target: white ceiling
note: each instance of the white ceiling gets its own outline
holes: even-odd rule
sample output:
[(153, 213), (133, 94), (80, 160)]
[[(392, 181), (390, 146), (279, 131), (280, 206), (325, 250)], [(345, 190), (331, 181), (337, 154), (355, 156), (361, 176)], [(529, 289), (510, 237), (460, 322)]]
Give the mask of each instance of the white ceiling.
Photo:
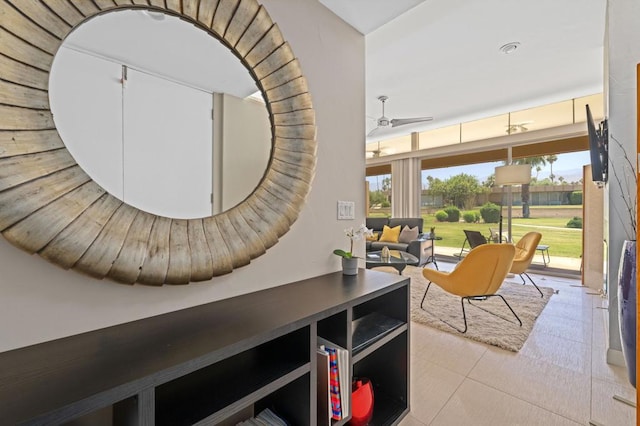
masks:
[[(376, 127), (374, 119), (381, 115), (380, 95), (389, 95), (384, 114), (390, 118), (433, 116), (435, 120), (425, 124), (404, 126), (377, 133), (369, 142), (415, 131), (439, 127), (581, 96), (603, 92), (603, 52), (606, 0), (422, 0), (319, 0), (326, 6), (366, 36), (366, 94), (367, 132)], [(499, 52), (500, 46), (513, 41), (521, 43), (519, 49), (508, 55)]]
[[(603, 91), (603, 49), (606, 0), (318, 0), (366, 36), (366, 108), (367, 132), (375, 128), (375, 119), (381, 115), (380, 94), (389, 96), (385, 111), (387, 118), (434, 116), (433, 122), (403, 126), (379, 132), (369, 142), (417, 131), (449, 125)], [(120, 59), (130, 64), (145, 63), (148, 69), (170, 70), (172, 65), (181, 64), (179, 71), (190, 73), (182, 78), (193, 86), (212, 91), (223, 91), (211, 85), (211, 81), (231, 81), (230, 75), (245, 74), (245, 79), (232, 92), (241, 97), (256, 90), (248, 74), (236, 71), (243, 66), (228, 51), (216, 56), (207, 44), (207, 55), (193, 55), (193, 49), (184, 49), (185, 43), (175, 43), (177, 27), (193, 27), (170, 16), (158, 21), (140, 10), (103, 15), (77, 30), (76, 46)], [(193, 30), (194, 36), (186, 45), (193, 46), (212, 42), (204, 32)], [(520, 48), (507, 56), (499, 51), (500, 46), (513, 41), (521, 42)], [(173, 49), (171, 59), (155, 53), (153, 45)], [(119, 19), (117, 33), (109, 30), (114, 19)], [(136, 51), (134, 47), (142, 45), (141, 32), (149, 44)], [(222, 67), (222, 56), (236, 62)], [(230, 70), (226, 75), (219, 75), (224, 70)]]

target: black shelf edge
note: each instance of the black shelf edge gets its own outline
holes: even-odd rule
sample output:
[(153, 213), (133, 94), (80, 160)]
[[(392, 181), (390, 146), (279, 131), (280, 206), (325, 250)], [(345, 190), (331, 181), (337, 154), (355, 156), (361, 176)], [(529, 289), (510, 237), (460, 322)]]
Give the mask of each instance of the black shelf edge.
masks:
[(408, 331), (408, 324), (406, 323), (401, 326), (395, 329), (391, 332), (382, 336), (382, 337), (358, 352), (352, 354), (352, 364), (355, 364), (369, 355), (392, 340), (404, 333)]

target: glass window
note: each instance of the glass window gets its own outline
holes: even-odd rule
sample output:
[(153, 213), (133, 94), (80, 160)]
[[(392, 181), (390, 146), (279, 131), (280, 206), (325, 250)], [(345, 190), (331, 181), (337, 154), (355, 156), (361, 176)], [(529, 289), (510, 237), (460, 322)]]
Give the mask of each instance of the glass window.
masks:
[(585, 105), (588, 104), (590, 108), (594, 121), (601, 121), (604, 117), (604, 103), (602, 94), (596, 94), (575, 99), (575, 122), (586, 122), (586, 110)]
[(397, 138), (389, 139), (367, 144), (367, 158), (376, 158), (400, 153), (411, 152), (411, 135), (406, 135)]
[(391, 213), (391, 174), (385, 174), (383, 175), (371, 176), (365, 177), (368, 183), (369, 193), (369, 210), (366, 215), (369, 217), (383, 216), (390, 217)]
[(487, 139), (506, 135), (509, 127), (509, 113), (501, 115), (474, 121), (462, 123), (461, 128), (461, 141), (466, 142)]
[(460, 124), (456, 124), (451, 126), (430, 130), (419, 133), (419, 149), (425, 149), (456, 144), (460, 142)]
[(509, 126), (510, 134), (526, 131), (537, 130), (571, 124), (573, 123), (573, 101), (569, 100), (511, 113), (510, 128)]

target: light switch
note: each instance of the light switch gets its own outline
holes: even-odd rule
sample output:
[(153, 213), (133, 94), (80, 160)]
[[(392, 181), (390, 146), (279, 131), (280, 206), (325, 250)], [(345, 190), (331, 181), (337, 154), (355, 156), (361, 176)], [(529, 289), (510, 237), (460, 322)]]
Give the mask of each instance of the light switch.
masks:
[(355, 202), (351, 201), (338, 201), (337, 206), (337, 216), (338, 220), (350, 220), (355, 219)]

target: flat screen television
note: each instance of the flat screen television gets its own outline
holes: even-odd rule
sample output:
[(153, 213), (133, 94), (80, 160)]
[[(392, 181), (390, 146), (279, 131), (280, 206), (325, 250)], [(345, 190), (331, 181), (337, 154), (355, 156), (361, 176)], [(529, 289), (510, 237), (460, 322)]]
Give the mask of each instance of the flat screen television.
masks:
[(603, 120), (596, 128), (588, 103), (586, 107), (587, 123), (589, 143), (590, 157), (591, 161), (592, 179), (595, 182), (607, 183), (608, 173), (608, 136), (607, 119)]

